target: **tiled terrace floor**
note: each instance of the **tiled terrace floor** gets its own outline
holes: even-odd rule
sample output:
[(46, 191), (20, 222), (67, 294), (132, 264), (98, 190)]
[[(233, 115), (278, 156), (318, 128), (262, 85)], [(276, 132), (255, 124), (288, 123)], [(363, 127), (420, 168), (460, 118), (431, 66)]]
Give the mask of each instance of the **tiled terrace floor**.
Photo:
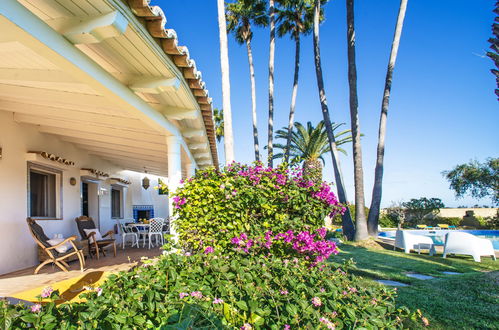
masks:
[(10, 296), (15, 293), (50, 284), (75, 277), (78, 277), (94, 271), (119, 272), (133, 267), (141, 257), (154, 257), (159, 255), (163, 252), (158, 247), (149, 249), (135, 248), (128, 247), (123, 251), (120, 246), (117, 250), (117, 256), (113, 257), (112, 253), (107, 253), (107, 257), (102, 257), (98, 260), (95, 258), (87, 258), (84, 273), (79, 270), (79, 262), (75, 261), (69, 262), (70, 270), (66, 273), (60, 270), (58, 267), (50, 265), (43, 267), (37, 275), (33, 275), (35, 267), (29, 268), (6, 274), (0, 276), (0, 297)]

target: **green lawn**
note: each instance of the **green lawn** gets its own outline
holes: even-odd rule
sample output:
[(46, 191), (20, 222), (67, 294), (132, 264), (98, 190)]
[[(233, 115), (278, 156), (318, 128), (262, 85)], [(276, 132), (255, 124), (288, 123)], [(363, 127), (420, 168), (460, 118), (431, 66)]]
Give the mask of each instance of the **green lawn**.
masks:
[[(440, 254), (431, 257), (426, 254), (419, 255), (415, 253), (407, 254), (389, 249), (376, 249), (359, 247), (348, 244), (340, 245), (341, 253), (333, 259), (337, 263), (352, 258), (356, 263), (349, 272), (362, 276), (369, 285), (378, 284), (372, 280), (380, 279), (393, 280), (410, 284), (410, 286), (398, 288), (398, 305), (408, 307), (412, 310), (420, 309), (430, 321), (430, 328), (437, 329), (476, 329), (499, 328), (499, 260), (494, 262), (490, 257), (482, 258), (482, 263), (475, 263), (471, 257), (450, 257), (443, 259)], [(436, 278), (429, 280), (420, 280), (406, 276), (408, 272), (430, 275)], [(441, 271), (449, 271), (462, 273), (462, 275), (444, 275)]]

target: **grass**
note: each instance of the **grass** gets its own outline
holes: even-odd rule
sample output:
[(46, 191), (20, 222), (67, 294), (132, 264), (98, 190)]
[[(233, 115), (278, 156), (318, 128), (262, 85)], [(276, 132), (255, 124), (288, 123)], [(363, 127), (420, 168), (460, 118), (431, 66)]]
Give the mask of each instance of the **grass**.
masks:
[[(363, 277), (369, 285), (380, 285), (373, 280), (382, 279), (393, 280), (409, 284), (411, 286), (398, 288), (397, 305), (406, 306), (412, 310), (420, 309), (430, 322), (430, 328), (435, 329), (495, 329), (499, 328), (499, 261), (494, 261), (489, 257), (483, 258), (481, 263), (474, 262), (472, 258), (467, 256), (458, 257), (454, 256), (445, 259), (439, 254), (432, 257), (423, 254), (419, 255), (414, 253), (409, 254), (380, 247), (370, 243), (366, 248), (347, 243), (340, 246), (342, 252), (335, 258), (335, 262), (342, 262), (351, 258), (356, 262), (349, 272)], [(408, 272), (430, 275), (436, 278), (429, 280), (420, 280), (406, 276)], [(449, 271), (461, 273), (461, 275), (444, 275), (441, 271)]]

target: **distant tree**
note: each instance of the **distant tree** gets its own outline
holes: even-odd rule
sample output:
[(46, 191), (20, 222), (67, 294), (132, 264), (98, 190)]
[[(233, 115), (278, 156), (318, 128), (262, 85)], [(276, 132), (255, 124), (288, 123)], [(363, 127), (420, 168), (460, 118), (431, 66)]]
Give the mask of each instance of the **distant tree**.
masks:
[(490, 46), (491, 51), (487, 52), (487, 56), (494, 61), (495, 68), (490, 70), (496, 78), (496, 82), (497, 88), (495, 89), (495, 93), (499, 101), (499, 15), (499, 1), (496, 1), (494, 12), (496, 16), (492, 25), (492, 30), (493, 36), (488, 40), (491, 45)]
[(409, 201), (402, 204), (408, 214), (410, 218), (411, 222), (419, 222), (427, 216), (433, 213), (439, 209), (445, 207), (444, 203), (438, 198), (429, 198), (423, 197), (418, 199), (412, 199)]
[(252, 26), (266, 26), (268, 23), (268, 19), (265, 1), (259, 0), (238, 0), (232, 3), (227, 3), (226, 8), (227, 31), (232, 32), (236, 40), (240, 44), (246, 44), (249, 67), (251, 90), (252, 110), (253, 132), (255, 155), (255, 160), (259, 162), (260, 158), (257, 122), (256, 99), (256, 88), (254, 68), (253, 55), (251, 46), (251, 42), (253, 37)]
[(224, 136), (224, 114), (223, 109), (219, 109), (215, 108), (213, 111), (213, 115), (215, 126), (215, 134), (216, 138), (219, 143)]
[(494, 204), (499, 205), (499, 158), (489, 158), (483, 163), (476, 161), (470, 161), (469, 163), (458, 165), (453, 170), (441, 172), (442, 174), (450, 183), (450, 189), (454, 190), (457, 198), (460, 198), (469, 193), (473, 197), (478, 199), (487, 197), (491, 198)]

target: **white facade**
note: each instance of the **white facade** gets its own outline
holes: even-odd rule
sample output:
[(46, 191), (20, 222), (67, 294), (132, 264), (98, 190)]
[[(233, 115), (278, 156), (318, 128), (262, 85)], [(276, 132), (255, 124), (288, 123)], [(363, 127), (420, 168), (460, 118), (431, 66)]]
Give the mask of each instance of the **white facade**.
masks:
[[(133, 218), (133, 205), (153, 205), (155, 216), (167, 218), (169, 215), (167, 195), (160, 195), (154, 187), (158, 185), (158, 176), (125, 170), (115, 165), (91, 155), (69, 143), (60, 141), (58, 138), (41, 133), (33, 126), (14, 122), (11, 113), (0, 111), (0, 145), (2, 149), (0, 164), (0, 274), (6, 273), (35, 265), (37, 261), (37, 248), (30, 234), (25, 220), (28, 216), (28, 167), (27, 152), (33, 150), (44, 150), (75, 162), (75, 166), (65, 167), (62, 171), (62, 218), (55, 220), (39, 220), (38, 222), (44, 229), (47, 236), (51, 237), (55, 234), (62, 234), (64, 238), (73, 235), (79, 236), (74, 219), (82, 214), (81, 184), (82, 180), (80, 168), (93, 168), (110, 174), (110, 177), (117, 177), (130, 181), (130, 185), (124, 185), (123, 212), (121, 221)], [(98, 216), (95, 220), (99, 225), (101, 233), (113, 229), (117, 221), (111, 218), (111, 202), (110, 197), (111, 183), (107, 180), (96, 181), (99, 189), (97, 206)], [(142, 179), (145, 175), (150, 179), (150, 186), (146, 191), (142, 186)], [(57, 169), (64, 167), (55, 162), (52, 168)], [(70, 184), (70, 178), (75, 178), (77, 182), (74, 186)], [(50, 161), (43, 165), (50, 168)], [(162, 177), (163, 182), (168, 182), (167, 178)]]
[[(149, 6), (148, 2), (131, 2), (120, 0), (69, 0), (61, 2), (50, 0), (2, 0), (0, 11), (0, 275), (37, 264), (36, 245), (29, 233), (25, 219), (33, 213), (33, 209), (50, 211), (50, 215), (38, 221), (49, 237), (58, 234), (79, 236), (74, 219), (85, 212), (94, 218), (102, 233), (115, 228), (117, 218), (130, 219), (137, 215), (134, 210), (153, 210), (156, 217), (168, 217), (172, 201), (154, 189), (160, 177), (173, 192), (183, 178), (193, 175), (197, 168), (216, 166), (218, 161), (213, 125), (211, 100), (194, 62), (185, 47), (178, 46), (175, 31), (165, 28), (165, 20), (161, 9)], [(51, 181), (49, 185), (39, 184), (37, 189), (51, 191), (43, 194), (57, 197), (42, 201), (29, 192), (34, 189), (29, 181), (34, 182)], [(48, 153), (67, 160), (66, 164), (46, 158)], [(147, 190), (142, 187), (143, 176), (149, 177), (150, 186)], [(143, 17), (156, 17), (148, 22)]]

